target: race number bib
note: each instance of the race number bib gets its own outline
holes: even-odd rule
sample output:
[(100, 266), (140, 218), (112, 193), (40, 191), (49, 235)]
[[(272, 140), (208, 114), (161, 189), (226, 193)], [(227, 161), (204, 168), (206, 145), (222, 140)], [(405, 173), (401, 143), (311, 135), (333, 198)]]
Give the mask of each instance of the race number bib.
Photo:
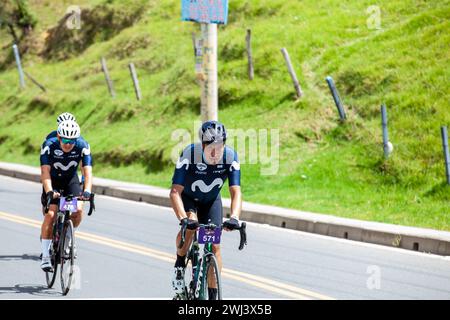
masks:
[(66, 199), (65, 197), (61, 197), (60, 202), (60, 211), (66, 211), (73, 212), (77, 212), (78, 208), (77, 207), (77, 199), (75, 198), (70, 201), (66, 201)]
[(198, 243), (203, 244), (208, 243), (219, 244), (221, 239), (221, 232), (222, 232), (221, 228), (217, 228), (212, 230), (210, 229), (206, 229), (201, 227), (199, 230)]

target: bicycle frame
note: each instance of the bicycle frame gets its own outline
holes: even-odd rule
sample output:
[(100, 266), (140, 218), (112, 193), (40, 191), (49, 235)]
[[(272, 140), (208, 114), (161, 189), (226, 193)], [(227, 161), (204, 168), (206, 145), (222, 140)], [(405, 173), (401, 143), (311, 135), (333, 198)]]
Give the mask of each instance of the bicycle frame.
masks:
[[(53, 268), (53, 272), (47, 270), (46, 274), (47, 284), (50, 289), (55, 282), (58, 266), (61, 265), (61, 269), (60, 273), (61, 279), (61, 286), (65, 296), (69, 291), (73, 273), (73, 248), (74, 244), (73, 225), (71, 221), (71, 214), (78, 211), (78, 201), (90, 201), (90, 207), (88, 215), (90, 216), (95, 209), (94, 198), (94, 194), (91, 194), (89, 200), (70, 195), (64, 197), (60, 197), (60, 202), (56, 213), (56, 217), (53, 223), (53, 227), (52, 244), (50, 250), (51, 261)], [(67, 232), (70, 232), (70, 241), (67, 243), (70, 243), (70, 252), (66, 258), (65, 240), (66, 241)], [(63, 268), (66, 264), (67, 260), (69, 260), (69, 275), (67, 281), (64, 279)], [(52, 199), (47, 199), (47, 204), (45, 208), (47, 213)]]
[(202, 300), (206, 298), (203, 297), (204, 287), (207, 283), (207, 279), (205, 278), (206, 270), (209, 260), (208, 258), (214, 254), (212, 250), (212, 242), (208, 242), (204, 244), (203, 253), (200, 257), (200, 245), (198, 241), (197, 231), (195, 231), (194, 238), (191, 247), (189, 256), (190, 254), (192, 261), (192, 280), (189, 286), (190, 286), (188, 294), (191, 299), (198, 299)]
[[(214, 243), (220, 243), (221, 234), (217, 232), (217, 227), (213, 224), (209, 224), (207, 225), (199, 225), (200, 228), (195, 231), (193, 239), (188, 251), (187, 257), (188, 265), (191, 260), (192, 270), (191, 279), (183, 294), (177, 294), (174, 299), (177, 300), (181, 298), (190, 300), (199, 299), (204, 299), (205, 286), (208, 280), (205, 276), (207, 273), (206, 267), (210, 265), (210, 260), (212, 256), (216, 260), (212, 247)], [(234, 228), (235, 230), (239, 230), (240, 238), (239, 250), (242, 250), (247, 244), (246, 227), (246, 223), (242, 222), (238, 228)], [(200, 257), (200, 245), (198, 233), (202, 228), (204, 229), (215, 230), (213, 236), (210, 231), (208, 234), (202, 233), (203, 237), (201, 243), (204, 244), (203, 255)], [(182, 248), (186, 239), (186, 235), (187, 225), (182, 225), (181, 232), (181, 238), (177, 248)], [(214, 264), (217, 273), (217, 260)], [(220, 274), (217, 274), (217, 280), (220, 281)]]
[[(65, 225), (70, 218), (72, 213), (70, 210), (60, 210), (60, 206), (58, 204), (58, 209), (56, 214), (57, 216), (54, 222), (53, 227), (53, 238), (52, 236), (53, 241), (51, 250), (55, 251), (51, 253), (50, 251), (51, 255), (54, 253), (57, 255), (56, 258), (56, 262), (59, 263), (59, 244), (60, 238), (63, 232), (64, 228)], [(61, 199), (66, 199), (63, 197), (61, 197)]]

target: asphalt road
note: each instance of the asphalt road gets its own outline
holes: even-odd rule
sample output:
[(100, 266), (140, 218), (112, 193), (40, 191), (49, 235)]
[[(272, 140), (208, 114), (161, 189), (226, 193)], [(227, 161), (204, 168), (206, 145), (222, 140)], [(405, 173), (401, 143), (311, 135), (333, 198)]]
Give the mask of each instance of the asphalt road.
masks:
[[(58, 278), (53, 289), (47, 289), (45, 282), (45, 275), (40, 269), (39, 263), (40, 246), (39, 237), (42, 218), (40, 206), (41, 184), (0, 176), (0, 299), (91, 298), (123, 298), (172, 299), (171, 280), (175, 248), (175, 237), (179, 227), (173, 212), (168, 208), (101, 196), (96, 197), (97, 211), (90, 217), (85, 217), (76, 235), (78, 254), (76, 262), (76, 279), (68, 296), (62, 297)], [(248, 246), (242, 251), (238, 251), (239, 237), (238, 232), (225, 233), (222, 240), (224, 267), (222, 277), (224, 298), (236, 299), (450, 299), (450, 258), (367, 244), (261, 225), (248, 223)]]

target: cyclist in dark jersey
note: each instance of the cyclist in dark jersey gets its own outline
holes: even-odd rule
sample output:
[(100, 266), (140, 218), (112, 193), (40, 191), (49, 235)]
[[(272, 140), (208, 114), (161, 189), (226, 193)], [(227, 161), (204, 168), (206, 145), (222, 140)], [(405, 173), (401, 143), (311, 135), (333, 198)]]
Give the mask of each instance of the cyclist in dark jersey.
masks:
[[(73, 114), (66, 112), (64, 112), (57, 117), (57, 125), (59, 125), (62, 121), (67, 120), (72, 120), (76, 122), (76, 118)], [(51, 132), (46, 136), (45, 140), (47, 140), (51, 138), (57, 137), (57, 130), (55, 130)], [(84, 184), (84, 175), (82, 175), (80, 184), (83, 186)], [(80, 138), (83, 139), (85, 139), (81, 136), (80, 134)]]
[[(57, 136), (48, 139), (43, 143), (40, 156), (41, 170), (41, 179), (43, 186), (41, 201), (44, 208), (47, 204), (47, 200), (51, 200), (51, 204), (48, 212), (44, 211), (44, 219), (41, 230), (42, 256), (41, 268), (45, 271), (52, 271), (49, 252), (49, 247), (51, 243), (53, 221), (56, 215), (60, 192), (63, 190), (65, 194), (71, 194), (75, 196), (81, 196), (86, 200), (90, 198), (90, 194), (92, 189), (92, 158), (89, 144), (80, 137), (80, 127), (74, 120), (65, 120), (60, 123), (58, 127)], [(75, 231), (82, 219), (82, 207), (80, 202), (78, 211), (71, 216)], [(82, 170), (85, 177), (85, 186), (82, 192), (77, 172), (80, 161), (82, 162)]]
[[(172, 284), (176, 294), (182, 293), (185, 286), (184, 276), (186, 255), (193, 238), (194, 233), (200, 224), (213, 223), (218, 226), (222, 226), (223, 214), (220, 192), (226, 180), (228, 179), (231, 198), (231, 218), (223, 224), (225, 230), (232, 230), (239, 226), (239, 220), (242, 204), (242, 199), (240, 185), (240, 167), (237, 154), (233, 149), (225, 145), (227, 136), (225, 128), (219, 121), (206, 121), (199, 130), (200, 143), (191, 145), (184, 149), (176, 165), (172, 181), (172, 187), (170, 193), (171, 204), (181, 225), (187, 225), (186, 242), (180, 250), (178, 246), (181, 236), (177, 234), (177, 255)], [(222, 267), (222, 262), (220, 250), (220, 245), (213, 245), (213, 251), (216, 256), (220, 270)], [(217, 288), (209, 288), (209, 299), (215, 299), (217, 292)]]

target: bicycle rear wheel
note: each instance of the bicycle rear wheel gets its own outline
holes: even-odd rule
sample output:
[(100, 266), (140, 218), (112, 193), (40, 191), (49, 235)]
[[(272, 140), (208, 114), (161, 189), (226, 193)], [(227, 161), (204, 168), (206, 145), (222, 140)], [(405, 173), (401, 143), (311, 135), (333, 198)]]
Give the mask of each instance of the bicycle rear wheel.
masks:
[[(202, 285), (203, 293), (202, 295), (204, 300), (222, 300), (221, 284), (221, 280), (219, 268), (217, 260), (215, 256), (212, 254), (207, 257), (206, 266), (206, 270), (205, 275), (202, 281), (204, 282)], [(215, 298), (209, 297), (209, 293), (208, 288), (217, 288), (217, 294)]]
[(53, 272), (45, 272), (46, 276), (46, 280), (48, 288), (52, 288), (56, 279), (57, 269), (58, 269), (57, 256), (57, 252), (54, 247), (53, 243), (52, 241), (51, 257), (51, 261), (53, 268)]
[(71, 220), (68, 220), (64, 228), (60, 241), (60, 262), (61, 266), (60, 275), (61, 282), (62, 294), (65, 295), (69, 292), (72, 280), (73, 275), (74, 257), (74, 241), (73, 224)]

